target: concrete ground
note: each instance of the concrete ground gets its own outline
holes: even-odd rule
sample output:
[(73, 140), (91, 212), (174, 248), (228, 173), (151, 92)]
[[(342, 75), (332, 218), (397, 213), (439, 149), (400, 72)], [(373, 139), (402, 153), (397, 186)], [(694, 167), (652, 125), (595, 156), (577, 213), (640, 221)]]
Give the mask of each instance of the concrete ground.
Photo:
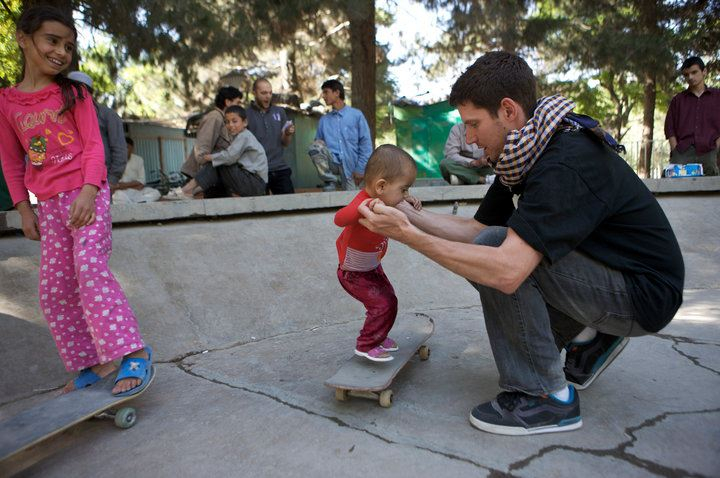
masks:
[[(488, 343), (477, 293), (465, 282), (400, 244), (392, 243), (384, 267), (396, 289), (401, 306), (400, 326), (420, 312), (433, 318), (437, 327), (429, 342), (433, 354), (428, 362), (413, 359), (394, 381), (395, 403), (389, 410), (362, 398), (339, 403), (323, 383), (351, 354), (363, 309), (344, 293), (334, 277), (336, 230), (331, 211), (245, 216), (236, 218), (116, 227), (112, 266), (138, 315), (147, 341), (155, 346), (158, 375), (152, 388), (134, 402), (140, 417), (134, 428), (122, 432), (107, 421), (87, 421), (0, 464), (0, 476), (310, 476), (631, 476), (720, 476), (720, 211), (717, 194), (660, 195), (660, 201), (676, 231), (687, 266), (685, 302), (674, 321), (659, 334), (633, 339), (615, 362), (588, 390), (580, 392), (584, 426), (575, 432), (525, 437), (504, 437), (479, 432), (467, 422), (470, 409), (498, 394), (496, 369)], [(0, 238), (0, 422), (26, 407), (50, 399), (67, 379), (36, 303), (38, 245), (18, 237)], [(477, 204), (461, 205), (459, 214), (472, 216)], [(432, 210), (449, 212), (450, 205), (430, 206)]]

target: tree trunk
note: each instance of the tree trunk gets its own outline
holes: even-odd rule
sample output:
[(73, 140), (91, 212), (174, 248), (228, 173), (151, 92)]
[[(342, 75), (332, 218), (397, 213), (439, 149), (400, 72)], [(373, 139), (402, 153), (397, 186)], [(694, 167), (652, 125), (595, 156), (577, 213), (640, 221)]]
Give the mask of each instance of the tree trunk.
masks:
[[(657, 66), (651, 62), (645, 68), (640, 76), (644, 82), (643, 127), (642, 143), (638, 165), (638, 175), (641, 177), (649, 177), (651, 171), (652, 157), (652, 147), (654, 124), (654, 115), (656, 99), (656, 90)], [(658, 41), (660, 41), (660, 33), (658, 23), (658, 3), (654, 0), (643, 0), (638, 3), (640, 13), (641, 27), (648, 39)]]
[(303, 97), (303, 92), (298, 74), (297, 67), (297, 46), (294, 39), (290, 49), (288, 60), (288, 69), (290, 74), (290, 78), (289, 92), (296, 93), (300, 96), (301, 102)]
[(645, 178), (650, 176), (652, 160), (652, 146), (654, 130), (654, 115), (656, 99), (656, 78), (654, 73), (646, 73), (644, 80), (643, 126), (642, 143), (638, 164), (638, 176)]
[(374, 0), (347, 0), (346, 11), (350, 24), (351, 57), (352, 105), (364, 113), (370, 129), (373, 145), (375, 140), (376, 108), (376, 72), (375, 29), (375, 5)]

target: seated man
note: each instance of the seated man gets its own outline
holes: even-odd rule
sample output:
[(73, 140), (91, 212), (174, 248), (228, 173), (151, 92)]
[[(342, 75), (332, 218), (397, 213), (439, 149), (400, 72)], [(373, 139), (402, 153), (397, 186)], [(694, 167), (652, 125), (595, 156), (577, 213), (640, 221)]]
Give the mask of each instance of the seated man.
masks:
[(468, 144), (466, 141), (466, 129), (464, 123), (460, 123), (453, 126), (450, 131), (444, 150), (444, 158), (440, 164), (440, 170), (443, 177), (449, 184), (485, 184), (485, 176), (494, 174), (493, 168), (489, 166), (483, 149), (474, 144)]
[[(629, 166), (594, 129), (582, 126), (588, 122), (571, 114), (575, 104), (559, 95), (537, 99), (535, 75), (523, 59), (507, 52), (490, 52), (479, 58), (454, 84), (448, 101), (456, 106), (468, 130), (467, 141), (482, 146), (497, 176), (473, 218), (434, 213), (401, 203), (394, 208), (378, 202), (360, 205), (361, 224), (376, 233), (404, 243), (467, 280), (479, 291), (488, 337), (499, 374), (499, 395), (474, 407), (469, 417), (472, 425), (486, 432), (510, 435), (523, 435), (574, 430), (582, 425), (577, 389), (585, 389), (618, 355), (628, 338), (658, 332), (671, 321), (683, 301), (684, 261), (673, 230), (657, 200)], [(598, 393), (594, 401), (620, 399)], [(565, 362), (560, 354), (567, 347)], [(629, 362), (628, 373), (636, 370)]]
[(125, 139), (127, 146), (128, 158), (126, 166), (122, 176), (116, 185), (110, 185), (113, 192), (112, 198), (114, 203), (140, 203), (157, 201), (161, 195), (159, 191), (153, 188), (145, 187), (145, 175), (144, 162), (143, 158), (138, 155), (134, 154), (134, 142), (131, 138), (126, 136)]

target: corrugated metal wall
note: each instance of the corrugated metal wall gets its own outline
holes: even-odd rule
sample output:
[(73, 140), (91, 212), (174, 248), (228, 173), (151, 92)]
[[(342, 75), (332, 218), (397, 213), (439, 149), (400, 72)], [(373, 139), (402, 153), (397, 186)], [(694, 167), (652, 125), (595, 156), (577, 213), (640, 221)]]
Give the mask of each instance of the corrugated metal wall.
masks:
[(184, 137), (183, 129), (167, 127), (153, 124), (135, 123), (126, 123), (128, 135), (135, 141), (135, 154), (143, 156), (147, 182), (152, 183), (160, 180), (160, 170), (169, 175), (179, 171), (185, 159), (193, 146), (193, 139)]

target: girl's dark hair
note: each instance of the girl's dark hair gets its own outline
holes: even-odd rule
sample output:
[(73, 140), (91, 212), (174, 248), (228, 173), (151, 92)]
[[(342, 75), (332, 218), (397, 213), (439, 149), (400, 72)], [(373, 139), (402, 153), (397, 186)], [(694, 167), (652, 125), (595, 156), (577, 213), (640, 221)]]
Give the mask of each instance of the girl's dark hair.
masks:
[(236, 98), (242, 98), (243, 94), (238, 88), (231, 86), (227, 86), (220, 88), (215, 98), (215, 105), (220, 109), (225, 109), (225, 100), (232, 100)]
[(246, 120), (247, 118), (245, 109), (238, 105), (231, 105), (224, 109), (224, 114), (233, 113), (233, 114), (237, 114), (241, 119)]
[(470, 101), (475, 107), (486, 109), (493, 118), (497, 117), (497, 112), (503, 98), (510, 98), (520, 104), (529, 118), (533, 115), (537, 101), (536, 82), (532, 70), (522, 58), (511, 53), (499, 51), (493, 51), (482, 56), (461, 75), (452, 87), (449, 103), (455, 107)]
[[(75, 38), (77, 38), (77, 32), (72, 18), (57, 8), (47, 5), (37, 5), (24, 10), (17, 24), (17, 31), (29, 36), (31, 36), (38, 30), (39, 30), (44, 22), (52, 21), (57, 22), (65, 26), (71, 30)], [(83, 84), (66, 78), (63, 74), (59, 73), (54, 77), (54, 81), (60, 86), (63, 99), (63, 106), (59, 113), (61, 115), (74, 107), (76, 98), (84, 99), (83, 91), (87, 88)], [(24, 75), (25, 64), (22, 73)]]
[(410, 168), (417, 171), (417, 166), (413, 158), (405, 151), (395, 145), (385, 144), (377, 147), (370, 157), (366, 166), (364, 175), (366, 184), (378, 178), (382, 178), (388, 181), (393, 181), (399, 177)]

